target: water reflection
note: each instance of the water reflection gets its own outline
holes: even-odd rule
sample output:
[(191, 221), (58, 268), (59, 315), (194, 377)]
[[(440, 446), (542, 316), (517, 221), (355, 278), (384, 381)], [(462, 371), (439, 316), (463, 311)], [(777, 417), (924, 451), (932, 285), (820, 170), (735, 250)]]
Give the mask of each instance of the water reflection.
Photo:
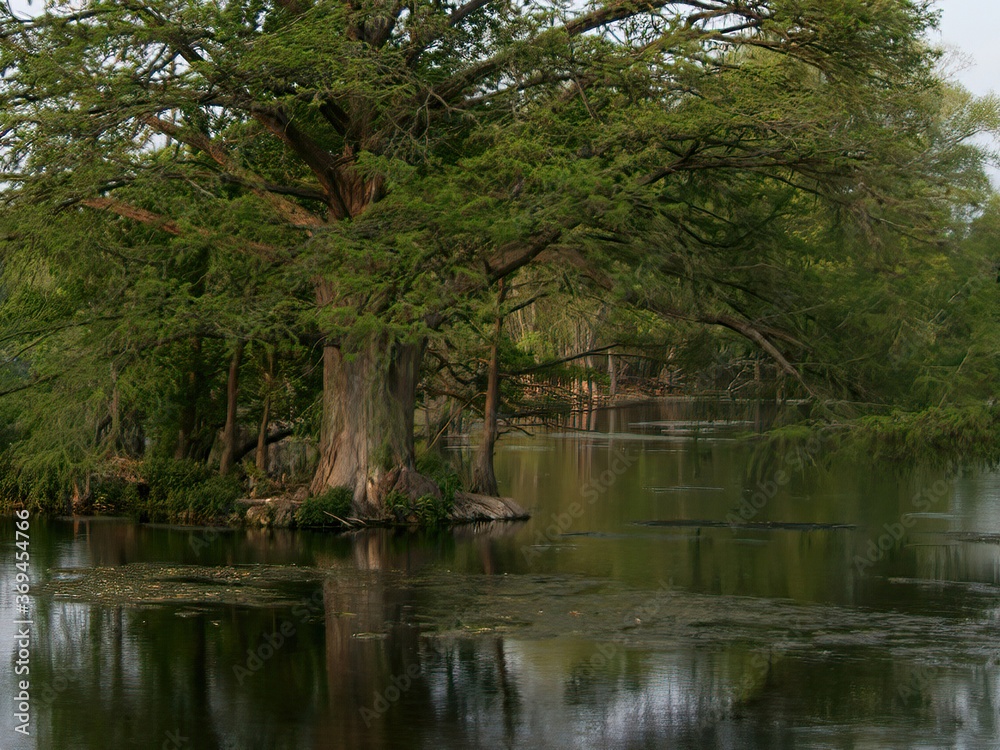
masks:
[[(602, 411), (586, 417), (587, 432), (512, 439), (502, 444), (497, 467), (504, 489), (535, 508), (528, 523), (410, 534), (379, 530), (340, 536), (261, 530), (213, 532), (106, 521), (35, 522), (31, 537), (36, 589), (32, 681), (34, 738), (20, 743), (5, 725), (3, 748), (231, 748), (762, 747), (994, 747), (1000, 740), (1000, 545), (966, 540), (959, 534), (1000, 529), (999, 475), (896, 474), (871, 467), (842, 465), (796, 474), (757, 510), (753, 520), (850, 525), (856, 528), (648, 527), (635, 522), (655, 519), (724, 520), (755, 488), (746, 478), (746, 450), (713, 426), (697, 425), (697, 439), (677, 436), (660, 422), (707, 422), (694, 406), (672, 411)], [(122, 601), (91, 597), (58, 583), (83, 579), (96, 568), (132, 593), (135, 578), (160, 565), (163, 576)], [(8, 584), (0, 592), (0, 643), (13, 645), (13, 601)], [(227, 573), (210, 586), (229, 593), (212, 604), (170, 583), (182, 580), (209, 587), (213, 570)], [(932, 507), (915, 511), (914, 495), (943, 481)], [(878, 539), (909, 513), (905, 533), (880, 549)], [(5, 581), (13, 577), (11, 542), (2, 560)], [(9, 669), (1, 679), (6, 695), (14, 692)], [(12, 540), (11, 522), (3, 520), (2, 539)], [(630, 460), (626, 471), (614, 471), (623, 454)]]

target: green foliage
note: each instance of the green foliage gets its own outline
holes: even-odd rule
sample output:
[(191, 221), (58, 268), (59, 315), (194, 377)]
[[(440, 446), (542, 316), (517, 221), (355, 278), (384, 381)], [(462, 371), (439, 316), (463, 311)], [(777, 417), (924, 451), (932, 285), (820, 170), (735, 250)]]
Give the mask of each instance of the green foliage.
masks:
[[(151, 0), (139, 3), (53, 3), (28, 24), (0, 6), (0, 172), (0, 290), (0, 388), (13, 398), (3, 416), (37, 505), (58, 506), (74, 482), (114, 455), (191, 458), (203, 468), (149, 464), (150, 501), (159, 515), (199, 517), (219, 511), (234, 489), (204, 469), (225, 417), (228, 352), (247, 341), (238, 417), (245, 428), (268, 413), (318, 435), (324, 401), (321, 357), (322, 344), (336, 341), (342, 356), (378, 351), (377, 368), (393, 374), (398, 344), (419, 342), (444, 360), (427, 388), (482, 406), (483, 348), (498, 312), (495, 285), (523, 270), (539, 314), (529, 329), (500, 337), (503, 408), (517, 409), (515, 377), (607, 340), (689, 372), (697, 386), (737, 379), (769, 357), (773, 390), (788, 396), (833, 396), (918, 407), (986, 398), (998, 374), (994, 291), (966, 284), (988, 271), (985, 152), (967, 142), (968, 134), (1000, 127), (1000, 102), (975, 98), (934, 78), (935, 53), (924, 40), (936, 17), (927, 1), (773, 0), (725, 5), (725, 21), (702, 3), (589, 5), (419, 2), (385, 7), (378, 3)], [(407, 423), (390, 388), (365, 393), (373, 466), (399, 463), (400, 440), (383, 428)], [(600, 368), (574, 361), (544, 368), (554, 380), (593, 375)], [(109, 487), (103, 505), (140, 502)], [(454, 479), (439, 479), (451, 497)]]
[(19, 471), (11, 460), (9, 451), (4, 451), (0, 456), (0, 512), (9, 513), (23, 502), (25, 494), (21, 484)]
[(867, 414), (845, 422), (818, 420), (784, 426), (771, 430), (758, 440), (747, 468), (748, 478), (753, 483), (773, 479), (777, 472), (794, 473), (806, 468), (828, 468), (838, 457), (880, 465), (892, 471), (900, 471), (917, 466), (942, 467), (954, 470), (1000, 466), (1000, 405), (991, 403), (956, 407), (935, 407), (911, 411), (895, 409), (887, 414)]
[(181, 521), (194, 523), (209, 521), (226, 515), (233, 510), (234, 502), (243, 492), (243, 482), (235, 475), (215, 476), (205, 465), (195, 461), (152, 458), (143, 463), (140, 470), (147, 491), (132, 495), (128, 511), (141, 520), (156, 521)]
[(353, 493), (350, 487), (334, 487), (319, 495), (307, 498), (297, 510), (295, 514), (296, 525), (301, 528), (343, 527), (344, 523), (341, 519), (345, 520), (352, 515), (352, 505)]
[(281, 492), (279, 483), (272, 478), (265, 472), (258, 469), (255, 462), (252, 458), (248, 458), (241, 461), (240, 468), (247, 480), (248, 485), (252, 488), (253, 496), (258, 497), (268, 497)]
[(430, 495), (425, 495), (413, 500), (397, 492), (390, 492), (384, 500), (384, 507), (386, 512), (392, 520), (399, 524), (415, 524), (425, 526), (441, 525), (447, 523), (453, 502), (453, 493), (450, 499), (446, 497), (441, 499), (436, 498)]
[(936, 407), (916, 412), (893, 411), (890, 415), (862, 417), (851, 427), (850, 446), (857, 456), (867, 456), (873, 461), (883, 460), (941, 466), (967, 467), (976, 466), (992, 467), (1000, 463), (1000, 406), (993, 404), (961, 407)]
[(188, 486), (171, 490), (167, 496), (165, 504), (169, 511), (171, 519), (182, 519), (190, 522), (207, 521), (226, 516), (234, 509), (234, 502), (243, 492), (242, 482), (233, 475), (218, 475)]
[(746, 469), (748, 483), (754, 485), (763, 482), (773, 481), (780, 471), (788, 478), (795, 474), (827, 468), (831, 459), (844, 447), (848, 430), (845, 426), (818, 420), (778, 426), (762, 435), (749, 438), (755, 442)]
[(151, 459), (141, 464), (140, 473), (143, 481), (139, 483), (111, 474), (92, 475), (89, 481), (53, 470), (32, 470), (18, 467), (6, 453), (0, 465), (0, 483), (7, 510), (22, 503), (32, 511), (48, 515), (68, 513), (71, 493), (76, 491), (86, 503), (85, 510), (102, 515), (127, 514), (144, 521), (200, 523), (212, 521), (228, 514), (234, 509), (234, 502), (243, 492), (243, 484), (236, 475), (223, 476), (215, 475), (200, 463), (187, 460)]
[(96, 478), (91, 482), (91, 511), (99, 515), (109, 515), (134, 514), (140, 502), (139, 487), (137, 483), (128, 481), (119, 477), (109, 476)]
[(454, 500), (454, 493), (462, 487), (461, 478), (454, 465), (450, 462), (439, 452), (425, 448), (417, 453), (415, 468), (419, 473), (435, 482), (442, 489), (443, 499), (443, 507), (450, 507)]
[(65, 514), (69, 509), (69, 501), (72, 484), (72, 474), (55, 467), (25, 468), (16, 460), (12, 451), (8, 449), (0, 457), (0, 510), (9, 511), (16, 507), (22, 506), (28, 508), (31, 512), (52, 515)]
[(212, 476), (212, 472), (202, 463), (187, 459), (178, 460), (155, 457), (144, 461), (139, 471), (145, 483), (149, 488), (149, 498), (155, 502), (163, 500), (176, 491), (183, 491), (190, 487), (208, 481)]

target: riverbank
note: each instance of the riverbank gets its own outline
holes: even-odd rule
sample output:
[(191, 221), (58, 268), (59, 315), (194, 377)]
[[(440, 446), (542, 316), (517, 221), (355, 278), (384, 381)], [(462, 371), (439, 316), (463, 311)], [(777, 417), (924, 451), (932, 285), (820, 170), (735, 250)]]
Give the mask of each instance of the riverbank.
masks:
[(442, 488), (437, 493), (411, 497), (398, 492), (388, 492), (377, 515), (354, 513), (350, 488), (333, 488), (318, 496), (309, 496), (306, 486), (276, 488), (273, 483), (238, 472), (219, 476), (198, 461), (154, 459), (145, 461), (119, 462), (101, 472), (90, 472), (82, 478), (51, 472), (31, 472), (7, 463), (0, 468), (0, 510), (8, 514), (16, 508), (27, 508), (36, 515), (85, 517), (126, 516), (140, 523), (165, 523), (197, 526), (262, 527), (343, 530), (365, 527), (412, 527), (445, 526), (487, 521), (503, 521), (529, 518), (527, 511), (512, 498), (487, 496), (461, 490), (455, 474), (439, 463), (429, 477)]
[(410, 502), (400, 497), (388, 503), (382, 516), (357, 518), (350, 510), (350, 502), (334, 496), (320, 496), (301, 500), (280, 496), (268, 498), (241, 498), (236, 501), (237, 513), (230, 519), (230, 524), (282, 528), (340, 528), (345, 529), (393, 526), (434, 526), (496, 521), (527, 520), (531, 515), (512, 498), (490, 496), (456, 490), (451, 501), (441, 500), (428, 496)]

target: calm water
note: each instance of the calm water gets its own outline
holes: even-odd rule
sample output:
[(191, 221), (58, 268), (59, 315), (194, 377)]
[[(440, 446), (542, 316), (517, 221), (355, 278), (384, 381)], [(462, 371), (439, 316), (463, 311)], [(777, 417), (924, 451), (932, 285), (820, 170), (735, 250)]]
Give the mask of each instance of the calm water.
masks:
[(598, 413), (559, 433), (504, 438), (496, 458), (501, 489), (534, 510), (531, 522), (421, 534), (378, 532), (341, 536), (281, 531), (203, 531), (111, 521), (32, 523), (31, 738), (14, 733), (14, 537), (11, 519), (1, 520), (0, 644), (11, 656), (0, 685), (4, 698), (0, 748), (249, 748), (1000, 748), (1000, 542), (1000, 475), (988, 472), (959, 477), (845, 464), (821, 470), (794, 456), (778, 456), (759, 481), (746, 480), (749, 451), (690, 404)]

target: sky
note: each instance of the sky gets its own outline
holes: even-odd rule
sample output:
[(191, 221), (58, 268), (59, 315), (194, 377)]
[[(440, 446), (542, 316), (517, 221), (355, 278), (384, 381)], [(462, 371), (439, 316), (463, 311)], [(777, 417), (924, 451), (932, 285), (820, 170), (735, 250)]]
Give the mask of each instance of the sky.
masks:
[(956, 79), (976, 95), (984, 95), (1000, 89), (1000, 41), (996, 32), (1000, 25), (1000, 3), (995, 0), (941, 0), (936, 5), (942, 13), (939, 34), (932, 40), (952, 50), (958, 50), (967, 60), (965, 69), (954, 72)]

